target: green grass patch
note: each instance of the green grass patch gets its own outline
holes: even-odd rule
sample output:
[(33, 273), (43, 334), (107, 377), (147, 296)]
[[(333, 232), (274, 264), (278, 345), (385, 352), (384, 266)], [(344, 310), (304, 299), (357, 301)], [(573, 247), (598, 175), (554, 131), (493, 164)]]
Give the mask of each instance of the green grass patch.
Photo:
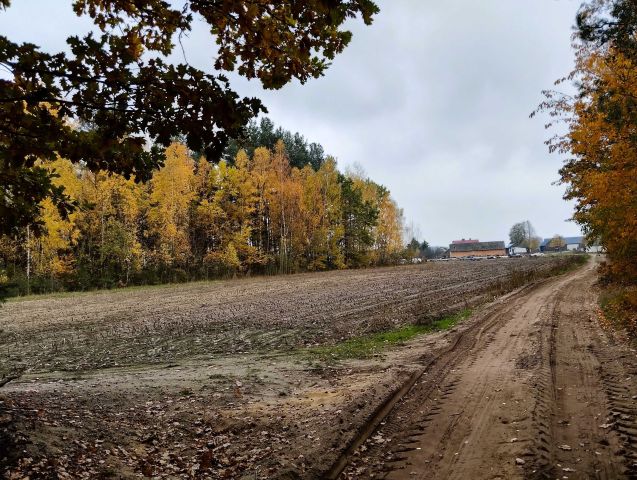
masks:
[(419, 335), (450, 329), (457, 324), (471, 315), (471, 309), (465, 309), (455, 314), (444, 317), (426, 325), (410, 325), (401, 327), (388, 331), (360, 337), (353, 338), (337, 344), (312, 348), (308, 351), (310, 355), (325, 360), (359, 359), (367, 358), (380, 353), (386, 348), (403, 343)]

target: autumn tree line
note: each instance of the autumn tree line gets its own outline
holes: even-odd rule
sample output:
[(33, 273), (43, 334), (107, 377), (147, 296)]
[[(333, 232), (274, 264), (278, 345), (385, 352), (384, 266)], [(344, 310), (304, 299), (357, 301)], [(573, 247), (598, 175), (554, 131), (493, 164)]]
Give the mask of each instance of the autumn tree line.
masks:
[(397, 262), (404, 248), (402, 213), (386, 188), (358, 173), (341, 174), (334, 159), (317, 155), (320, 161), (292, 167), (286, 145), (279, 139), (272, 148), (255, 147), (250, 154), (240, 148), (234, 157), (212, 164), (204, 156), (194, 155), (183, 143), (173, 142), (165, 151), (165, 164), (153, 172), (149, 182), (137, 182), (117, 174), (93, 171), (62, 158), (41, 164), (55, 175), (54, 181), (79, 206), (64, 219), (50, 199), (42, 200), (40, 219), (43, 233), (37, 237), (27, 225), (16, 234), (0, 236), (0, 274), (16, 294), (173, 282), (248, 274), (287, 273), (392, 264)]
[[(4, 73), (0, 85), (0, 234), (15, 233), (16, 229), (34, 224), (40, 214), (40, 202), (49, 198), (63, 216), (75, 209), (71, 200), (36, 160), (56, 161), (58, 156), (83, 165), (93, 172), (107, 171), (146, 180), (164, 161), (163, 151), (176, 137), (191, 150), (204, 153), (208, 159), (218, 159), (231, 139), (243, 136), (249, 122), (268, 110), (258, 98), (241, 97), (234, 89), (227, 72), (259, 82), (264, 89), (279, 89), (293, 80), (303, 83), (323, 75), (334, 59), (351, 42), (352, 32), (347, 29), (355, 21), (370, 25), (380, 8), (371, 0), (254, 1), (234, 0), (219, 2), (192, 0), (179, 5), (163, 0), (71, 0), (67, 7), (91, 27), (67, 32), (66, 47), (63, 51), (49, 50), (51, 46), (19, 41), (0, 34), (0, 66)], [(215, 53), (210, 69), (200, 70), (185, 61), (181, 63), (167, 60), (176, 49), (186, 56), (181, 40), (191, 29), (194, 21), (205, 23), (214, 40), (197, 46)], [(12, 0), (0, 0), (0, 14), (11, 8)], [(286, 144), (291, 151), (296, 145)], [(155, 148), (146, 148), (149, 141)]]
[(577, 35), (574, 43), (576, 68), (568, 78), (560, 81), (573, 80), (577, 93), (571, 96), (554, 91), (545, 92), (547, 98), (541, 107), (549, 112), (553, 120), (563, 120), (566, 126), (566, 133), (556, 135), (549, 143), (550, 147), (569, 156), (560, 171), (562, 183), (567, 187), (565, 198), (576, 202), (574, 220), (582, 226), (590, 240), (597, 240), (606, 249), (608, 261), (603, 270), (603, 280), (626, 289), (624, 294), (617, 297), (618, 309), (625, 313), (623, 317), (632, 330), (637, 333), (637, 3), (631, 0), (597, 0), (583, 3), (577, 17)]
[(569, 158), (560, 170), (561, 180), (567, 187), (566, 198), (576, 201), (575, 219), (584, 229), (590, 239), (598, 239), (608, 252), (609, 262), (606, 274), (614, 281), (637, 284), (637, 135), (637, 44), (635, 38), (637, 27), (637, 6), (633, 1), (585, 2), (578, 16), (579, 38), (576, 44), (576, 69), (571, 76), (576, 82), (578, 95), (566, 96), (547, 91), (548, 98), (545, 105), (554, 117), (565, 119), (568, 129), (566, 135), (555, 137), (551, 143), (551, 148), (567, 154)]

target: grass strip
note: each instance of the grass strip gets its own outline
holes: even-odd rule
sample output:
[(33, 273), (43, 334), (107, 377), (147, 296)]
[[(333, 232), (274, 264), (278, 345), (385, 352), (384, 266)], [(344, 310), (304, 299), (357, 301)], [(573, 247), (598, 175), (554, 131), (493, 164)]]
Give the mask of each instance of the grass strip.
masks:
[(472, 313), (471, 309), (465, 309), (457, 313), (444, 317), (426, 325), (408, 325), (387, 331), (365, 336), (357, 337), (332, 345), (316, 347), (309, 349), (310, 355), (326, 360), (365, 359), (380, 353), (386, 348), (403, 343), (419, 335), (450, 329), (458, 323), (469, 317)]

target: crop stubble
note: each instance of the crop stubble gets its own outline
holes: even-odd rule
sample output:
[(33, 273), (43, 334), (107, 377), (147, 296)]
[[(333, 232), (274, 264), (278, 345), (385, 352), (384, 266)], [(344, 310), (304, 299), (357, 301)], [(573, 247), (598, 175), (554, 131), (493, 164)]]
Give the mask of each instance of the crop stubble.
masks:
[(0, 364), (5, 371), (18, 367), (33, 370), (83, 370), (119, 366), (171, 362), (196, 356), (293, 349), (306, 346), (331, 343), (417, 321), (421, 316), (436, 316), (452, 308), (479, 301), (489, 294), (496, 285), (506, 285), (508, 279), (521, 272), (546, 271), (555, 265), (555, 259), (549, 258), (434, 263), (416, 266), (349, 271), (191, 284), (27, 299), (8, 302), (0, 311)]

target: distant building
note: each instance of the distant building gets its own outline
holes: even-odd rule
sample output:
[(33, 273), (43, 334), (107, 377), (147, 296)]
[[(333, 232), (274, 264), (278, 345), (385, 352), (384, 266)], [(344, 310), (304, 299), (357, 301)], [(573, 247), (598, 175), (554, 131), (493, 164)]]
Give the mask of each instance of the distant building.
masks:
[(562, 237), (565, 243), (562, 247), (554, 247), (548, 246), (553, 238), (544, 239), (540, 245), (540, 252), (561, 251), (586, 251), (586, 244), (585, 239), (582, 235), (577, 237)]
[(503, 256), (507, 255), (507, 251), (504, 241), (498, 241), (482, 242), (473, 239), (467, 240), (463, 239), (454, 241), (450, 244), (449, 252), (451, 258), (457, 258), (474, 256), (476, 257), (499, 256)]

